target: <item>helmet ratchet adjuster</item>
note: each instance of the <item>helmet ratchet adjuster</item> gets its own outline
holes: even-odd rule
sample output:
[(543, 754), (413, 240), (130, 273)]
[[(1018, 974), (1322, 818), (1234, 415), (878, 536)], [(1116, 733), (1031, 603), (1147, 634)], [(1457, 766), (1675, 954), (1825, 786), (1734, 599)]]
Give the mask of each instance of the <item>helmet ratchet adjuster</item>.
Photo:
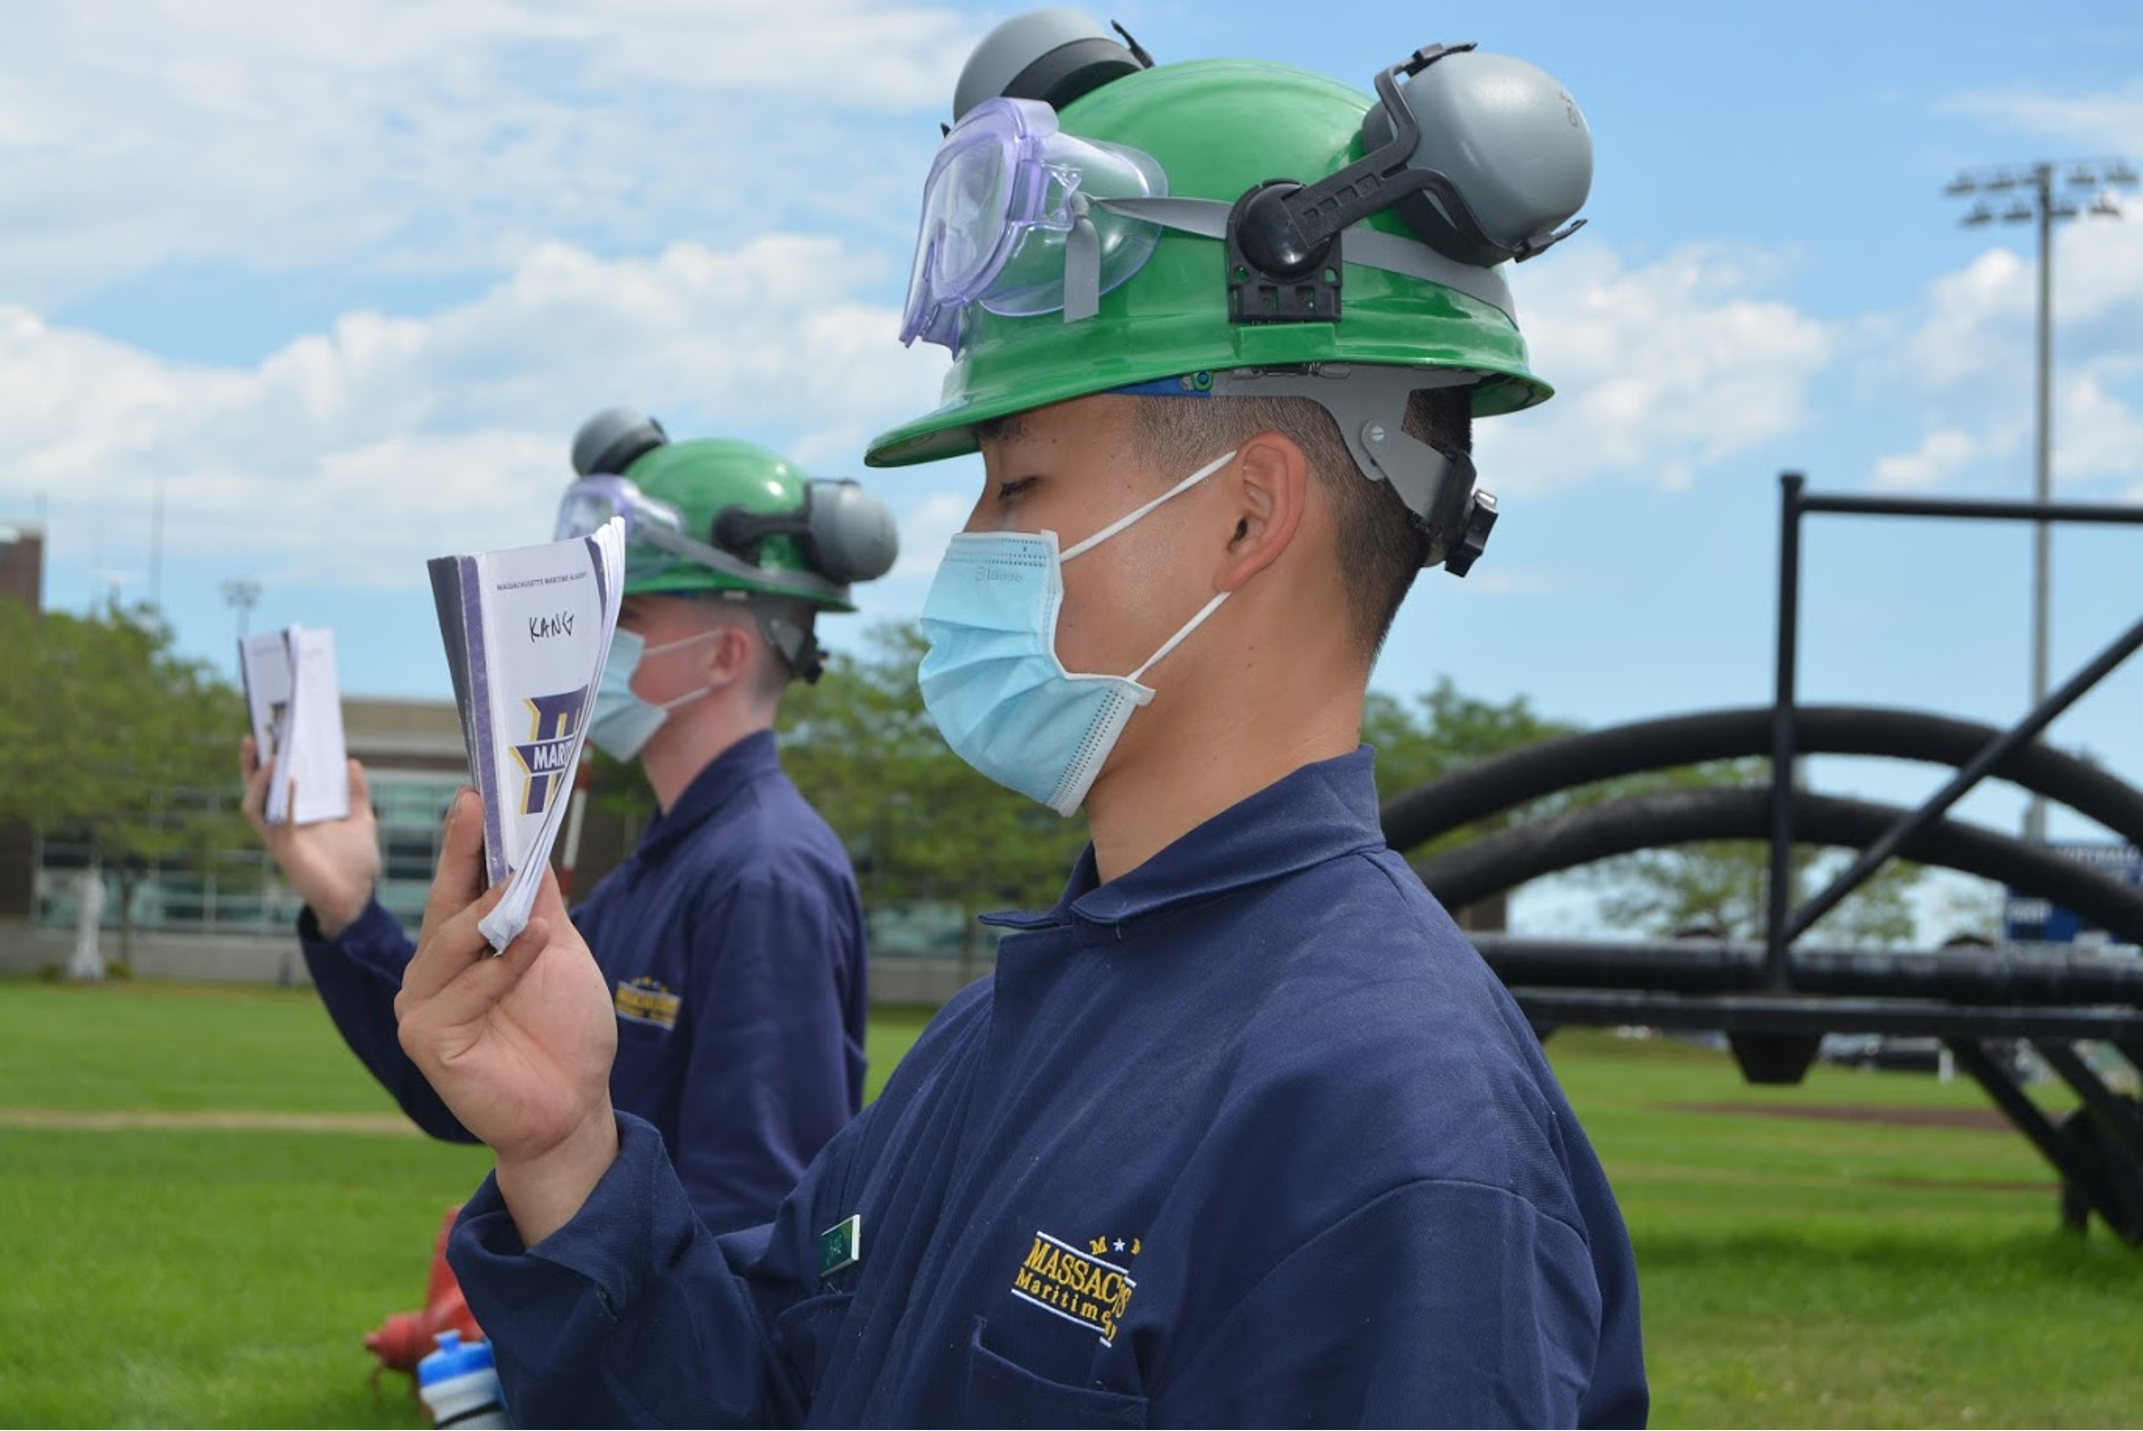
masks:
[[(1243, 193), (1229, 213), (1226, 235), (1230, 315), (1236, 323), (1334, 322), (1340, 318), (1344, 230), (1419, 193), (1430, 196), (1450, 230), (1451, 256), (1469, 262), (1529, 259), (1576, 231), (1583, 219), (1506, 244), (1490, 236), (1457, 185), (1445, 172), (1415, 163), (1421, 135), (1413, 110), (1399, 89), (1398, 78), (1415, 76), (1443, 58), (1476, 49), (1471, 43), (1428, 46), (1374, 77), (1381, 104), (1365, 117), (1364, 138), (1373, 148), (1361, 159), (1310, 185), (1283, 179), (1266, 180)], [(1445, 234), (1422, 233), (1422, 238), (1443, 249)], [(1373, 138), (1388, 130), (1380, 145)]]

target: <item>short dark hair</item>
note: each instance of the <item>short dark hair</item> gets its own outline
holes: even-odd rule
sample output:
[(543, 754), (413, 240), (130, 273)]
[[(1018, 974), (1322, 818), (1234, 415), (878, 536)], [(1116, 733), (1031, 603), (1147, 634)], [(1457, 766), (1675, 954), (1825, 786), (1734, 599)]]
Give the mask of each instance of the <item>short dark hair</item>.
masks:
[[(1155, 462), (1167, 470), (1188, 472), (1262, 431), (1275, 431), (1297, 443), (1333, 505), (1339, 563), (1356, 641), (1364, 656), (1373, 660), (1427, 555), (1425, 534), (1389, 483), (1362, 474), (1329, 411), (1313, 399), (1300, 397), (1199, 397), (1151, 396), (1138, 399), (1139, 436)], [(1471, 451), (1470, 389), (1438, 386), (1411, 392), (1403, 428), (1431, 445)]]

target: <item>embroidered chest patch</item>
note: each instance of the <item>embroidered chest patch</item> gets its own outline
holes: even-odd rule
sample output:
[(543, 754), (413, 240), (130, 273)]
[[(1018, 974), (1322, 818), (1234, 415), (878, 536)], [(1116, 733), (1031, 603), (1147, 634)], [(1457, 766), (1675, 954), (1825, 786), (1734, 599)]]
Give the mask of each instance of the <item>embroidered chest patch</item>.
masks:
[(1095, 1331), (1105, 1345), (1112, 1343), (1138, 1284), (1126, 1268), (1107, 1256), (1136, 1255), (1138, 1241), (1100, 1237), (1088, 1240), (1082, 1248), (1037, 1231), (1011, 1283), (1012, 1296), (1054, 1315)]
[(644, 976), (628, 982), (617, 982), (614, 1000), (616, 1014), (620, 1019), (674, 1030), (681, 1008), (681, 997), (656, 980)]

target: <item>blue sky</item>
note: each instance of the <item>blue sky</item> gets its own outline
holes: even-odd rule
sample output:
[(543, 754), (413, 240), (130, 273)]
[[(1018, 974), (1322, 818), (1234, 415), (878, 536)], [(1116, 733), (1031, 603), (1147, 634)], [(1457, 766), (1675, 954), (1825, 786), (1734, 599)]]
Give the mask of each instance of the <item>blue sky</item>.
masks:
[[(580, 419), (615, 402), (655, 411), (677, 435), (745, 435), (827, 474), (857, 474), (867, 436), (934, 403), (943, 352), (895, 342), (920, 180), (967, 48), (1010, 9), (938, 5), (640, 0), (321, 5), (30, 2), (13, 8), (0, 66), (0, 518), (47, 528), (49, 602), (79, 608), (111, 590), (160, 600), (190, 650), (229, 661), (236, 620), (217, 584), (238, 575), (263, 583), (254, 629), (298, 621), (336, 628), (346, 691), (445, 697), (448, 686), (421, 566), (428, 555), (543, 538)], [(1403, 615), (1376, 680), (1401, 695), (1449, 674), (1463, 689), (1590, 725), (1768, 697), (1779, 469), (1803, 468), (1816, 489), (2023, 497), (2031, 488), (2032, 229), (1962, 229), (1941, 185), (1966, 165), (2143, 154), (2143, 13), (2122, 2), (2017, 10), (1990, 4), (1326, 6), (1138, 0), (1107, 9), (1163, 61), (1234, 53), (1287, 60), (1358, 84), (1422, 43), (1470, 39), (1548, 68), (1585, 108), (1599, 155), (1587, 230), (1513, 278), (1537, 368), (1563, 390), (1549, 406), (1481, 428), (1480, 470), (1505, 510), (1491, 553), (1467, 582), (1430, 575)], [(1803, 693), (2008, 720), (2027, 694), (2027, 531), (1819, 517), (1808, 530)], [(2143, 502), (2143, 196), (2125, 220), (2068, 224), (2056, 244), (2056, 491), (2074, 500)], [(2065, 531), (2056, 537), (2053, 664), (2057, 681), (2143, 611), (2143, 531)], [(865, 600), (866, 618), (914, 615), (977, 469), (955, 463), (869, 477), (902, 516), (904, 560)], [(2126, 670), (2054, 727), (2054, 738), (2143, 781), (2143, 670)], [(1823, 788), (1909, 801), (1930, 771), (1844, 764), (1817, 772)], [(1965, 811), (2013, 829), (2021, 802), (1997, 789)]]

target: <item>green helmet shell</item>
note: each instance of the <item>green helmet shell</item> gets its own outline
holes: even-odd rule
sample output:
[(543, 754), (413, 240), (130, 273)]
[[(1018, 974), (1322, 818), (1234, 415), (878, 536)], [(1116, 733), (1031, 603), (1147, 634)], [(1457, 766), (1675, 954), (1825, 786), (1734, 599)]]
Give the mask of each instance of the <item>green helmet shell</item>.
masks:
[[(1476, 416), (1489, 416), (1532, 406), (1553, 393), (1529, 368), (1526, 347), (1513, 318), (1492, 306), (1433, 282), (1355, 264), (1345, 265), (1342, 315), (1337, 323), (1235, 324), (1229, 318), (1222, 242), (1164, 229), (1149, 260), (1132, 278), (1101, 297), (1097, 316), (1068, 324), (1061, 313), (1009, 318), (970, 306), (965, 344), (946, 379), (939, 408), (874, 440), (865, 459), (873, 466), (907, 465), (973, 452), (975, 423), (1077, 397), (1195, 371), (1337, 362), (1468, 370), (1482, 375), (1472, 397)], [(1086, 139), (1131, 146), (1160, 161), (1172, 195), (1234, 202), (1248, 188), (1277, 177), (1311, 183), (1362, 157), (1361, 125), (1371, 101), (1345, 85), (1293, 67), (1243, 59), (1185, 62), (1123, 76), (1069, 104), (1060, 115), (1062, 129)], [(1366, 222), (1379, 230), (1411, 237), (1402, 218), (1386, 209)]]
[[(624, 474), (647, 496), (675, 507), (690, 537), (711, 543), (714, 524), (721, 511), (737, 505), (755, 514), (793, 513), (804, 507), (806, 475), (786, 459), (769, 450), (739, 439), (709, 438), (667, 443), (649, 450), (628, 465)], [(767, 595), (790, 595), (778, 587), (751, 582), (691, 562), (675, 562), (652, 576), (635, 571), (628, 560), (624, 595), (687, 595), (711, 591), (734, 591)], [(758, 548), (757, 565), (768, 572), (815, 573), (796, 537), (776, 533), (765, 538)], [(852, 602), (809, 597), (824, 611), (854, 612)]]

